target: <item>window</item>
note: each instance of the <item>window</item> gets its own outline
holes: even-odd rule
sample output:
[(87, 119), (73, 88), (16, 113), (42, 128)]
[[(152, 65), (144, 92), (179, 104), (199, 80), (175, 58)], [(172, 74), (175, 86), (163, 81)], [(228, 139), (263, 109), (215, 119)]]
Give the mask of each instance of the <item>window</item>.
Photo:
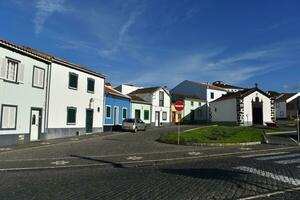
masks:
[(191, 102), (191, 106), (194, 106), (194, 102), (192, 100)]
[(122, 118), (125, 119), (127, 118), (127, 108), (123, 108), (122, 111)]
[(44, 84), (45, 70), (41, 68), (37, 67), (34, 67), (33, 70), (33, 81), (32, 86), (35, 87), (40, 88), (44, 88)]
[(111, 118), (111, 106), (106, 106), (106, 118)]
[(149, 120), (149, 110), (144, 110), (144, 120)]
[(1, 129), (14, 130), (16, 129), (17, 110), (17, 106), (9, 105), (2, 105), (1, 114)]
[(135, 118), (138, 119), (140, 118), (141, 111), (139, 110), (135, 110)]
[(69, 88), (72, 89), (77, 89), (78, 87), (78, 75), (74, 73), (69, 73)]
[(67, 123), (68, 125), (75, 124), (76, 124), (76, 115), (77, 109), (74, 107), (68, 107), (67, 110)]
[(216, 111), (214, 112), (217, 112), (217, 108), (213, 109)]
[(94, 93), (95, 80), (91, 78), (88, 78), (87, 81), (87, 91), (93, 93)]
[(162, 118), (165, 122), (167, 119), (167, 112), (163, 112), (162, 114)]
[(161, 91), (159, 93), (159, 106), (163, 107), (164, 105), (164, 93), (165, 92)]
[(0, 78), (11, 82), (19, 83), (24, 81), (24, 65), (22, 64), (20, 64), (20, 62), (16, 60), (8, 58), (3, 58), (1, 63), (0, 66)]
[(212, 91), (210, 94), (210, 98), (213, 99), (214, 99), (214, 93)]

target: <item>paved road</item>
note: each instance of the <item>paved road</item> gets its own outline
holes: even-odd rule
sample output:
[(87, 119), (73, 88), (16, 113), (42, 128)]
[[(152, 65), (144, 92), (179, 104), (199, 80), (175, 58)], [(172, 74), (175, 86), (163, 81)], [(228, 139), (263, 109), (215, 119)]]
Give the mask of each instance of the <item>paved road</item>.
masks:
[[(76, 140), (72, 139), (63, 140), (63, 142), (51, 141), (45, 144), (36, 143), (21, 148), (15, 147), (9, 151), (0, 153), (0, 169), (1, 173), (0, 186), (0, 199), (237, 199), (242, 198), (269, 199), (267, 195), (271, 195), (271, 199), (299, 199), (300, 179), (300, 149), (293, 142), (280, 144), (276, 137), (276, 144), (249, 146), (251, 147), (194, 147), (173, 145), (160, 143), (156, 141), (161, 134), (177, 131), (173, 127), (165, 129), (155, 129), (137, 134), (127, 133), (119, 133), (103, 137), (98, 135), (80, 138)], [(194, 128), (188, 126), (183, 129)]]

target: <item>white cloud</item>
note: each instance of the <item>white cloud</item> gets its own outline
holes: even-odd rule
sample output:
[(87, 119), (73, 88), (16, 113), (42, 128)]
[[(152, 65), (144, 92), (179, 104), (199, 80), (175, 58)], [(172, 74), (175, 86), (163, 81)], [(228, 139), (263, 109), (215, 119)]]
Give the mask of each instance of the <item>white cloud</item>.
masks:
[(37, 0), (35, 4), (36, 11), (35, 16), (33, 21), (35, 26), (35, 33), (38, 34), (42, 31), (44, 25), (47, 18), (51, 16), (53, 13), (58, 12), (62, 12), (66, 10), (66, 9), (64, 6), (65, 0)]

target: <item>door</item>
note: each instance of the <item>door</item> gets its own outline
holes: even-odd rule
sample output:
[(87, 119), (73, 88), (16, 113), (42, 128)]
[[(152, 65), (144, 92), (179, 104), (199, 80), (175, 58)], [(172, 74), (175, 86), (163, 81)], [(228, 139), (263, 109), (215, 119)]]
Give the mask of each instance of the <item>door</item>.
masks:
[(93, 130), (93, 115), (94, 111), (90, 109), (87, 109), (86, 112), (86, 133), (91, 133)]
[(141, 117), (140, 118), (141, 114), (141, 111), (139, 110), (135, 110), (135, 117), (136, 119), (140, 119)]
[(157, 111), (155, 113), (155, 126), (159, 126), (160, 124), (160, 113), (161, 112)]
[(32, 109), (31, 112), (31, 122), (30, 135), (30, 139), (31, 141), (35, 141), (39, 140), (39, 137), (41, 129), (41, 110), (37, 109)]
[(119, 123), (119, 118), (118, 107), (114, 107), (114, 125), (118, 125)]
[(252, 101), (252, 110), (253, 124), (256, 125), (262, 125), (263, 123), (263, 104), (262, 100), (260, 103), (258, 96), (257, 98), (256, 96), (255, 101)]
[(195, 118), (195, 110), (191, 110), (191, 122), (194, 122)]

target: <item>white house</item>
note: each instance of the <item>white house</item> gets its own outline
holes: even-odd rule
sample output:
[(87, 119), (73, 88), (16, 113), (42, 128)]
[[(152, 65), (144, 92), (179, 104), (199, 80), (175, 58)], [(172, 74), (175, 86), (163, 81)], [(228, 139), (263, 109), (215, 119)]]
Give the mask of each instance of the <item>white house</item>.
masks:
[(297, 117), (297, 109), (299, 113), (299, 109), (300, 105), (296, 105), (299, 104), (300, 104), (300, 93), (282, 93), (284, 94), (280, 94), (275, 100), (276, 115), (276, 119), (292, 119)]
[(212, 83), (212, 85), (222, 88), (228, 92), (237, 92), (245, 89), (243, 88), (238, 86), (227, 84), (222, 81), (216, 81)]
[(152, 87), (150, 88), (145, 88), (139, 89), (134, 91), (129, 94), (131, 96), (137, 96), (141, 98), (145, 101), (147, 102), (151, 102), (151, 124), (156, 126), (160, 126), (169, 125), (170, 123), (170, 109), (171, 103), (169, 91), (165, 88), (161, 87)]
[(0, 98), (0, 145), (5, 144), (21, 143), (23, 142), (77, 135), (93, 132), (101, 132), (103, 129), (103, 114), (104, 76), (86, 68), (40, 52), (28, 47), (14, 45), (6, 41), (0, 40)]
[(211, 118), (213, 122), (220, 122), (233, 123), (243, 125), (264, 125), (268, 122), (273, 122), (275, 117), (274, 102), (269, 95), (257, 88), (250, 89), (246, 89), (235, 93), (231, 93), (224, 95), (220, 98), (210, 103), (211, 113)]
[(48, 109), (47, 133), (41, 137), (47, 139), (54, 138), (65, 137), (95, 132), (103, 132), (104, 90), (105, 77), (103, 75), (90, 70), (82, 66), (78, 65), (53, 57), (49, 80)]
[(219, 98), (228, 92), (225, 89), (206, 83), (197, 82), (193, 81), (186, 80), (180, 83), (171, 90), (171, 94), (178, 94), (190, 96), (194, 96), (195, 97), (203, 100), (207, 102), (207, 111), (204, 113), (207, 113), (206, 120), (207, 121), (211, 120), (210, 119), (209, 110), (209, 103)]
[(142, 89), (144, 87), (139, 87), (129, 84), (122, 84), (118, 86), (116, 88), (114, 88), (123, 94), (126, 95), (138, 89)]
[(0, 79), (0, 145), (20, 143), (37, 140), (40, 134), (46, 132), (46, 128), (45, 124), (47, 113), (46, 103), (48, 83), (48, 73), (50, 66), (50, 61), (45, 57), (32, 52), (3, 40), (0, 40), (0, 61), (1, 59)]

